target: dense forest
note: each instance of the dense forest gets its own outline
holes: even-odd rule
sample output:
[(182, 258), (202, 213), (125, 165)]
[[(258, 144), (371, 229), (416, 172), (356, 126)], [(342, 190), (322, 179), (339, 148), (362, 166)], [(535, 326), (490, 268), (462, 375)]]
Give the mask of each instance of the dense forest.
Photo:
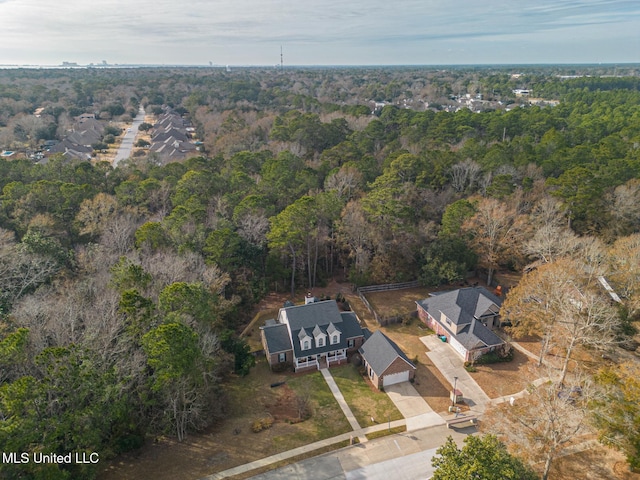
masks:
[[(640, 78), (632, 67), (611, 72), (604, 67), (532, 68), (509, 69), (239, 69), (231, 72), (209, 69), (0, 70), (0, 147), (29, 150), (48, 139), (61, 138), (75, 116), (88, 112), (107, 120), (130, 120), (140, 105), (156, 115), (169, 108), (190, 119), (205, 147), (202, 156), (166, 165), (151, 154), (130, 159), (118, 166), (52, 157), (38, 164), (28, 159), (0, 160), (0, 443), (4, 452), (100, 452), (103, 459), (139, 447), (149, 435), (167, 433), (182, 438), (209, 425), (225, 413), (224, 377), (246, 373), (254, 360), (237, 334), (250, 317), (253, 306), (269, 291), (293, 292), (338, 278), (358, 285), (419, 279), (427, 286), (459, 282), (472, 270), (485, 275), (490, 285), (497, 269), (520, 270), (593, 248), (604, 271), (626, 302), (617, 336), (632, 334), (631, 323), (640, 308)], [(6, 478), (88, 478), (95, 474), (92, 465), (2, 465)], [(455, 107), (456, 98), (468, 94), (484, 100), (482, 111)], [(512, 91), (529, 88), (531, 97), (559, 101), (555, 106), (537, 106)]]

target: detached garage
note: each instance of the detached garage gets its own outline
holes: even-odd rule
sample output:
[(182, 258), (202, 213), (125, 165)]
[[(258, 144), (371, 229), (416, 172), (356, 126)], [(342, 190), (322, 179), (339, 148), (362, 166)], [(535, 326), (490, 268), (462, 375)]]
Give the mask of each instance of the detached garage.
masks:
[(362, 357), (367, 374), (374, 385), (379, 389), (390, 385), (413, 380), (416, 368), (397, 345), (380, 331), (376, 331), (366, 341), (359, 350)]

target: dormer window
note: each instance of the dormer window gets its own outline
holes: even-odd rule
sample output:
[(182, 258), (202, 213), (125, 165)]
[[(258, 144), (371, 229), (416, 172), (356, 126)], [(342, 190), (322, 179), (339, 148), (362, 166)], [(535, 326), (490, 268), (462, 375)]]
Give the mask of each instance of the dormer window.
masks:
[(339, 343), (340, 341), (340, 337), (341, 333), (332, 322), (331, 322), (327, 328), (327, 332), (329, 335), (330, 340), (329, 340), (331, 345), (334, 345)]
[(300, 342), (300, 346), (302, 350), (307, 350), (311, 348), (311, 336), (307, 333), (305, 329), (301, 329), (298, 335), (298, 338)]
[(325, 346), (326, 342), (326, 335), (318, 325), (316, 325), (312, 332), (317, 347), (321, 347)]

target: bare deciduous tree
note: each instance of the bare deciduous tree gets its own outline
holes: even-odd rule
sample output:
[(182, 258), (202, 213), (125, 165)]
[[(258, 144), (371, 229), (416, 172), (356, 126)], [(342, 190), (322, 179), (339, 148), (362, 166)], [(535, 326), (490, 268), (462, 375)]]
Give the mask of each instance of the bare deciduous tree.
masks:
[(367, 222), (362, 208), (359, 202), (355, 201), (350, 201), (343, 210), (341, 221), (338, 228), (339, 238), (344, 245), (348, 248), (350, 257), (354, 259), (356, 271), (361, 274), (367, 271), (371, 257), (371, 249), (372, 245), (371, 232), (371, 227)]
[(267, 218), (264, 214), (257, 214), (249, 213), (242, 216), (238, 221), (238, 234), (244, 239), (257, 246), (262, 246), (266, 244), (266, 234), (269, 229), (269, 222)]
[(330, 191), (335, 191), (338, 197), (348, 200), (352, 198), (355, 191), (359, 188), (362, 183), (362, 174), (356, 168), (346, 165), (344, 165), (339, 171), (329, 176), (325, 182), (325, 190)]
[(623, 298), (630, 312), (634, 314), (640, 311), (640, 234), (637, 233), (626, 237), (618, 238), (609, 251), (610, 272), (609, 277), (614, 284), (618, 292)]
[(510, 291), (503, 305), (503, 314), (509, 317), (515, 326), (511, 329), (516, 335), (529, 334), (542, 335), (543, 345), (540, 355), (540, 364), (548, 350), (552, 338), (557, 348), (561, 349), (560, 384), (566, 378), (570, 362), (576, 348), (581, 345), (605, 349), (614, 342), (619, 320), (616, 310), (609, 303), (604, 293), (598, 289), (598, 284), (585, 270), (584, 263), (566, 258), (544, 265), (525, 276), (518, 285)]
[(471, 245), (479, 257), (479, 264), (487, 269), (487, 284), (491, 285), (494, 272), (504, 258), (504, 254), (514, 245), (518, 237), (519, 227), (517, 212), (513, 205), (508, 205), (495, 199), (488, 198), (478, 201), (475, 215), (464, 222), (462, 229), (472, 235)]
[(488, 412), (483, 423), (489, 431), (496, 434), (513, 448), (525, 455), (531, 463), (543, 462), (542, 480), (548, 478), (554, 460), (563, 453), (563, 448), (591, 431), (587, 421), (589, 401), (593, 398), (594, 392), (591, 381), (584, 377), (579, 376), (563, 384), (549, 381), (536, 386), (532, 385), (528, 386), (528, 395), (518, 399), (511, 405), (508, 401)]
[(451, 169), (451, 183), (453, 188), (458, 192), (462, 192), (473, 187), (479, 179), (481, 174), (481, 168), (479, 164), (472, 160), (468, 159), (456, 164)]

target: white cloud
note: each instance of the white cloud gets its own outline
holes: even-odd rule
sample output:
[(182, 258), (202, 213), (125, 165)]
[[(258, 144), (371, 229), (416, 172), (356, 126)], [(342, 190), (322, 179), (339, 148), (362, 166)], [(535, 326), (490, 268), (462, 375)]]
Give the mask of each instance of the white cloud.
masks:
[(512, 62), (516, 49), (522, 62), (590, 61), (583, 51), (598, 52), (594, 61), (640, 61), (637, 33), (640, 29), (640, 2), (627, 0), (541, 0), (526, 3), (507, 0), (395, 0), (304, 0), (192, 0), (188, 2), (161, 0), (0, 0), (0, 18), (5, 19), (0, 35), (0, 63), (58, 63), (62, 61), (97, 62), (104, 58), (111, 62), (128, 63), (237, 63), (268, 64), (278, 62), (280, 44), (284, 45), (288, 62), (300, 64), (331, 63), (447, 63), (451, 50), (477, 63)]

